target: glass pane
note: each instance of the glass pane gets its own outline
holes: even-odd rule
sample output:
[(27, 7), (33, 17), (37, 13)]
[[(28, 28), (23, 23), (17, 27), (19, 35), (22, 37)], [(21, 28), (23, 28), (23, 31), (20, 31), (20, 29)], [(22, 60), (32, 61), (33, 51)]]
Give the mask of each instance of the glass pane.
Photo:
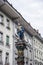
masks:
[(3, 35), (4, 34), (0, 33), (0, 41), (4, 40), (3, 39)]
[(7, 20), (7, 27), (11, 26), (10, 25), (10, 23), (8, 19)]
[(3, 17), (1, 15), (0, 17), (0, 22), (4, 21), (3, 20)]
[(6, 53), (6, 63), (9, 63), (9, 53)]
[(9, 36), (6, 36), (6, 44), (9, 44)]

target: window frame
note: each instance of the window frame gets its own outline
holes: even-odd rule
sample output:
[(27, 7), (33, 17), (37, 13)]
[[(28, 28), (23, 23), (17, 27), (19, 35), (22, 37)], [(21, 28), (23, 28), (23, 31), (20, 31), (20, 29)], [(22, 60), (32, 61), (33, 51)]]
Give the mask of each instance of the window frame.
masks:
[(10, 29), (10, 21), (7, 17), (6, 22), (7, 20), (7, 27), (6, 25), (7, 29), (11, 30)]
[(6, 46), (9, 46), (9, 37), (10, 36), (6, 35)]
[(3, 34), (4, 33), (0, 32), (0, 36), (1, 34), (0, 39), (1, 37), (0, 42), (3, 43)]
[(3, 22), (4, 18), (4, 17), (1, 13), (0, 16), (1, 19), (0, 24), (3, 25), (5, 24)]
[(6, 63), (4, 64), (9, 63), (9, 54), (10, 53), (6, 52), (5, 62)]

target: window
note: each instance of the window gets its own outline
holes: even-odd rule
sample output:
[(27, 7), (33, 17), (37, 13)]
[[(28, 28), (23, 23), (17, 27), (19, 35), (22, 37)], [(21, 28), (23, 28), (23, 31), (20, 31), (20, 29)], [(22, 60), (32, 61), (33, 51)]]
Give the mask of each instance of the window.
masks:
[(32, 52), (31, 49), (30, 52)]
[(28, 61), (26, 61), (26, 64), (28, 64)]
[(10, 46), (9, 45), (9, 36), (6, 36), (6, 45)]
[(0, 51), (0, 62), (2, 62), (2, 51)]
[(32, 63), (29, 64), (32, 65)]
[(3, 34), (4, 33), (0, 32), (0, 41), (2, 44), (3, 40)]
[(38, 49), (37, 51), (37, 56), (38, 54)]
[(7, 21), (7, 29), (10, 29), (10, 22), (8, 18)]
[(37, 64), (37, 62), (34, 63)]
[(5, 64), (9, 63), (9, 53), (6, 53)]
[(4, 25), (3, 24), (3, 15), (0, 14), (0, 24)]

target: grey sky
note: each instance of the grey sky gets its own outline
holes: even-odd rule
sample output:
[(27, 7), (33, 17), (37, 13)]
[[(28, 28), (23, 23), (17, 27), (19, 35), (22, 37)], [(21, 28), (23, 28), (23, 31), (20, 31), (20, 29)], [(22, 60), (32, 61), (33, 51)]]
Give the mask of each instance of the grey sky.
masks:
[(31, 24), (33, 28), (38, 29), (42, 36), (43, 36), (43, 0), (8, 0), (14, 7), (15, 8), (19, 11), (26, 20)]

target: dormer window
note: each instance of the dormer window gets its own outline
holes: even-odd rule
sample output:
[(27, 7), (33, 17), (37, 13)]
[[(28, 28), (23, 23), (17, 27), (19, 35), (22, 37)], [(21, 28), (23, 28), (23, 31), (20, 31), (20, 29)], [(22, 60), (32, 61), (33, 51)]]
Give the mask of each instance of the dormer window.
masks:
[(0, 24), (4, 25), (3, 24), (3, 15), (0, 14)]
[(8, 18), (7, 21), (7, 29), (10, 29), (10, 22)]

